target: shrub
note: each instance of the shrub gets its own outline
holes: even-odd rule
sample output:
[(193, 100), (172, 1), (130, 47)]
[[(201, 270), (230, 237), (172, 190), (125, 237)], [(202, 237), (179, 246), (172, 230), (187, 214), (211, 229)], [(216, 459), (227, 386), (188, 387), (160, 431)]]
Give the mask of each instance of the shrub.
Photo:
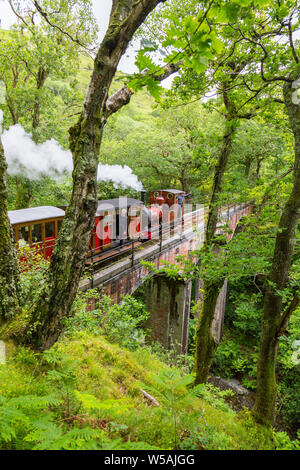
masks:
[(79, 294), (76, 299), (73, 306), (73, 316), (65, 320), (65, 335), (71, 335), (79, 331), (88, 331), (94, 334), (104, 334), (110, 341), (126, 347), (131, 350), (135, 349), (140, 345), (144, 344), (145, 340), (145, 334), (142, 329), (142, 327), (149, 315), (145, 308), (144, 304), (131, 296), (125, 296), (122, 300), (120, 304), (113, 304), (111, 298), (105, 295), (101, 295), (97, 290), (91, 290)]

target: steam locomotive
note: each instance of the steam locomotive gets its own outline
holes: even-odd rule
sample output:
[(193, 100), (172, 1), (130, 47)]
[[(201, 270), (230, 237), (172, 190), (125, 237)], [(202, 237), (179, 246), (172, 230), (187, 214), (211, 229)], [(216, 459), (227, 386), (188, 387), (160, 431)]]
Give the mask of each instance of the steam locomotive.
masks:
[[(182, 219), (184, 210), (184, 198), (178, 203), (179, 195), (185, 195), (183, 191), (169, 189), (153, 191), (150, 198), (150, 206), (146, 206), (145, 201), (146, 193), (142, 190), (141, 200), (133, 199), (128, 197), (106, 200), (99, 200), (95, 216), (95, 222), (90, 241), (89, 257), (93, 256), (115, 246), (122, 246), (126, 241), (138, 239), (144, 241), (151, 240), (157, 232), (162, 223), (167, 221), (172, 225)], [(40, 254), (46, 259), (50, 259), (65, 215), (64, 207), (44, 206), (12, 211), (8, 213), (14, 233), (17, 250), (27, 245)]]

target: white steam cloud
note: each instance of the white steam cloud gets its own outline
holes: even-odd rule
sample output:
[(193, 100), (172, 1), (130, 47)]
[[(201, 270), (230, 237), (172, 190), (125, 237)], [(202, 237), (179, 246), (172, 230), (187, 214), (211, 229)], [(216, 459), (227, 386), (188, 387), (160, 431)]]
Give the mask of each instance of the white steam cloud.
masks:
[(98, 169), (98, 180), (105, 181), (110, 181), (108, 180), (114, 181), (115, 187), (119, 185), (123, 187), (130, 187), (139, 191), (143, 189), (142, 183), (140, 182), (135, 174), (133, 174), (131, 168), (127, 166), (115, 165), (99, 164)]
[[(30, 134), (27, 134), (22, 126), (17, 124), (4, 131), (1, 137), (8, 166), (8, 173), (15, 176), (22, 174), (32, 180), (38, 179), (43, 175), (47, 175), (54, 178), (65, 173), (71, 174), (73, 168), (73, 164), (71, 152), (62, 148), (56, 140), (52, 139), (40, 144), (35, 144), (32, 139)], [(99, 164), (98, 171), (98, 181), (113, 181), (116, 188), (119, 184), (122, 188), (130, 187), (136, 190), (142, 190), (143, 188), (141, 183), (128, 166), (112, 165), (105, 165)], [(3, 114), (0, 109), (0, 133), (3, 118)]]
[(63, 150), (59, 144), (53, 139), (47, 141), (41, 144), (35, 144), (28, 133), (27, 134), (21, 125), (17, 124), (2, 133), (2, 140), (6, 158), (8, 165), (8, 170), (9, 174), (14, 175), (25, 174), (30, 180), (38, 179), (42, 175), (48, 175), (53, 177), (65, 172), (71, 173), (73, 165), (71, 152)]

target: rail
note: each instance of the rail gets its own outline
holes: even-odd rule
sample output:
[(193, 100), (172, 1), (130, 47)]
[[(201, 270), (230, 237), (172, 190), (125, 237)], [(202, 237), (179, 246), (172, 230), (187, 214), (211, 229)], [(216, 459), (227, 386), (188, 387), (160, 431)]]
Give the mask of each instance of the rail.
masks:
[[(161, 254), (163, 247), (163, 241), (168, 239), (181, 240), (185, 234), (189, 233), (197, 227), (201, 226), (201, 232), (203, 232), (206, 218), (209, 210), (200, 209), (183, 215), (182, 219), (177, 223), (171, 222), (161, 223), (151, 230), (151, 239), (149, 240), (144, 238), (142, 233), (137, 234), (129, 239), (118, 242), (113, 242), (111, 247), (101, 251), (97, 250), (90, 250), (90, 256), (87, 262), (86, 274), (91, 276), (92, 280), (92, 288), (93, 284), (94, 275), (101, 270), (104, 265), (113, 263), (129, 256), (131, 260), (131, 266), (133, 267), (135, 263), (135, 254), (139, 248), (153, 245), (158, 247)], [(228, 223), (232, 216), (249, 206), (246, 204), (242, 204), (237, 206), (230, 205), (220, 210), (219, 214), (220, 218), (219, 227), (226, 222)]]
[(111, 264), (124, 257), (128, 258), (130, 254), (131, 264), (134, 267), (136, 250), (142, 246), (146, 248), (152, 244), (159, 246), (159, 252), (162, 252), (163, 240), (179, 237), (176, 239), (181, 239), (187, 231), (191, 231), (201, 223), (204, 224), (203, 210), (197, 210), (190, 213), (184, 214), (184, 215), (179, 223), (173, 222), (160, 223), (160, 224), (151, 229), (151, 240), (146, 239), (142, 234), (146, 232), (141, 232), (126, 240), (121, 240), (121, 242), (113, 242), (111, 247), (101, 251), (92, 249), (89, 252), (89, 257), (86, 262), (86, 274), (91, 276), (92, 280), (92, 288), (94, 275), (101, 270), (103, 266), (109, 262)]

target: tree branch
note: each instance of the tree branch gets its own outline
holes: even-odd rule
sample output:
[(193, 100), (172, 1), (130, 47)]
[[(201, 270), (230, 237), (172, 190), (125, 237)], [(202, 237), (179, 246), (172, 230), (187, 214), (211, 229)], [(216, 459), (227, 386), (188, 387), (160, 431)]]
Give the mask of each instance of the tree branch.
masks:
[(259, 216), (261, 212), (263, 207), (269, 198), (270, 197), (270, 193), (272, 189), (278, 182), (279, 181), (284, 178), (292, 172), (294, 171), (294, 167), (290, 167), (286, 172), (280, 175), (269, 185), (267, 189), (259, 207), (257, 211), (256, 210), (256, 215)]
[(233, 25), (229, 24), (230, 27), (241, 35), (243, 39), (251, 43), (252, 44), (261, 48), (263, 52), (263, 56), (260, 62), (261, 66), (260, 67), (260, 74), (263, 81), (267, 83), (270, 83), (278, 81), (291, 82), (291, 80), (285, 76), (281, 76), (270, 78), (269, 79), (265, 77), (264, 68), (264, 64), (269, 55), (264, 45), (260, 42), (258, 42), (253, 39), (246, 36), (245, 35), (240, 28), (241, 27), (235, 28)]
[[(109, 116), (115, 113), (125, 105), (129, 103), (131, 98), (134, 93), (134, 89), (128, 88), (125, 83), (120, 89), (108, 98), (105, 104), (104, 114), (104, 120), (107, 120)], [(168, 64), (162, 69), (162, 73), (158, 75), (153, 76), (154, 79), (159, 82), (164, 80), (174, 73), (176, 73), (180, 68), (180, 63), (175, 64)], [(143, 75), (147, 75), (146, 71)]]
[(42, 8), (39, 4), (37, 0), (34, 0), (34, 4), (37, 10), (40, 14), (51, 27), (58, 30), (60, 33), (68, 37), (71, 41), (75, 43), (87, 51), (91, 51), (94, 49), (90, 49), (83, 44), (78, 38), (74, 38), (71, 34), (64, 30), (59, 26), (58, 25), (53, 23), (49, 18), (48, 14)]
[(278, 337), (282, 336), (283, 333), (286, 329), (288, 325), (289, 319), (291, 315), (298, 306), (300, 300), (298, 290), (294, 295), (293, 299), (292, 300), (282, 315), (278, 326), (276, 336)]
[(288, 24), (289, 36), (289, 40), (293, 57), (294, 57), (295, 61), (298, 65), (299, 62), (299, 59), (296, 53), (296, 51), (294, 45), (293, 38), (292, 23), (291, 23), (293, 15), (294, 12), (290, 15)]
[(30, 27), (23, 17), (17, 12), (13, 5), (11, 0), (8, 0), (9, 4), (11, 8), (11, 9), (17, 18), (21, 20), (21, 22), (23, 22), (30, 31)]

